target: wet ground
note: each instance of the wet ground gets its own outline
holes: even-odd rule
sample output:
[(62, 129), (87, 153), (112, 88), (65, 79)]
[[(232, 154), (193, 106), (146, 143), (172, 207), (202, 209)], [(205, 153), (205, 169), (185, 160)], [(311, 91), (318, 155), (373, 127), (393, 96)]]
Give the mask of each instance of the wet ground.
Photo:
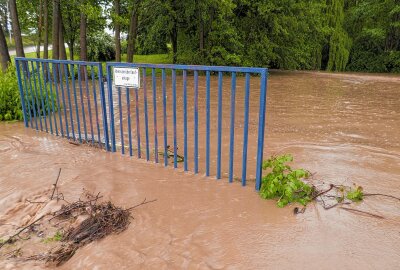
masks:
[[(62, 171), (59, 186), (66, 199), (76, 200), (84, 189), (100, 193), (118, 205), (129, 207), (147, 198), (158, 200), (134, 211), (134, 219), (128, 230), (119, 235), (109, 237), (80, 249), (61, 269), (315, 269), (398, 269), (400, 265), (400, 202), (380, 197), (370, 197), (354, 207), (380, 215), (386, 219), (362, 216), (338, 209), (327, 211), (316, 205), (310, 205), (304, 215), (293, 215), (293, 206), (278, 210), (274, 201), (263, 201), (256, 194), (252, 185), (242, 188), (239, 183), (228, 184), (225, 178), (221, 181), (168, 168), (86, 146), (71, 145), (64, 139), (23, 127), (21, 123), (6, 124), (0, 123), (0, 236), (10, 231), (10, 224), (21, 226), (30, 222), (46, 210), (39, 205), (27, 203), (26, 199), (48, 197), (60, 167)], [(265, 156), (280, 153), (292, 153), (295, 158), (294, 166), (306, 168), (316, 173), (315, 177), (328, 183), (360, 184), (366, 192), (400, 195), (400, 78), (393, 76), (288, 72), (276, 72), (269, 77)], [(6, 269), (43, 267), (42, 262), (27, 262), (0, 259), (0, 267)], [(243, 95), (238, 94), (237, 99), (241, 100)]]

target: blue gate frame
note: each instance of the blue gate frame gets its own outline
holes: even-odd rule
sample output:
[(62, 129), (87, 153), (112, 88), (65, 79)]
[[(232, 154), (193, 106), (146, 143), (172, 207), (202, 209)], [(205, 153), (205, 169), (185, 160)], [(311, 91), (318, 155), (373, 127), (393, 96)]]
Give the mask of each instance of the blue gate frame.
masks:
[[(229, 182), (233, 181), (235, 121), (235, 109), (236, 81), (237, 73), (244, 74), (245, 78), (245, 95), (241, 185), (246, 185), (249, 114), (250, 78), (255, 75), (260, 78), (258, 118), (256, 169), (256, 178), (255, 187), (258, 191), (261, 186), (265, 125), (268, 68), (209, 66), (120, 63), (110, 62), (106, 64), (107, 92), (104, 86), (102, 64), (97, 62), (20, 58), (18, 56), (15, 60), (25, 126), (65, 137), (82, 142), (96, 143), (92, 119), (93, 115), (91, 110), (95, 110), (95, 117), (98, 137), (96, 141), (108, 151), (117, 152), (113, 92), (117, 90), (120, 123), (121, 153), (125, 153), (124, 138), (123, 140), (121, 87), (113, 88), (112, 76), (114, 67), (141, 68), (142, 81), (146, 82), (147, 70), (151, 71), (151, 80), (153, 101), (154, 154), (158, 152), (156, 90), (157, 86), (156, 71), (161, 69), (163, 115), (164, 135), (163, 133), (164, 145), (163, 153), (164, 159), (164, 166), (168, 166), (169, 151), (167, 141), (167, 99), (166, 80), (167, 72), (172, 75), (173, 135), (173, 164), (176, 169), (178, 161), (177, 146), (177, 115), (176, 111), (177, 96), (176, 85), (177, 71), (182, 73), (183, 89), (184, 167), (184, 171), (188, 171), (188, 133), (187, 78), (189, 72), (194, 74), (194, 174), (199, 173), (199, 138), (198, 134), (199, 118), (198, 103), (199, 73), (205, 73), (206, 83), (206, 136), (205, 175), (210, 177), (210, 87), (210, 80), (211, 74), (218, 74), (217, 169), (216, 178), (221, 179), (222, 107), (222, 87), (224, 74), (229, 74), (231, 78), (229, 149)], [(146, 159), (150, 156), (147, 95), (146, 83), (143, 83)], [(137, 156), (141, 159), (141, 149), (138, 100), (138, 89), (134, 88), (136, 106)], [(128, 113), (128, 119), (129, 155), (133, 155), (130, 112), (130, 95), (127, 87), (126, 92), (126, 102)], [(82, 122), (84, 127), (84, 134), (80, 134)], [(88, 111), (90, 121), (87, 123), (86, 111)], [(98, 83), (99, 98), (95, 92)], [(158, 154), (155, 154), (155, 162), (158, 163)], [(77, 79), (79, 91), (75, 90)], [(87, 75), (91, 70), (91, 78)], [(75, 76), (75, 66), (78, 71)], [(86, 91), (86, 97), (83, 91), (84, 87)], [(101, 106), (96, 106), (99, 101)], [(87, 105), (85, 110), (85, 100)]]

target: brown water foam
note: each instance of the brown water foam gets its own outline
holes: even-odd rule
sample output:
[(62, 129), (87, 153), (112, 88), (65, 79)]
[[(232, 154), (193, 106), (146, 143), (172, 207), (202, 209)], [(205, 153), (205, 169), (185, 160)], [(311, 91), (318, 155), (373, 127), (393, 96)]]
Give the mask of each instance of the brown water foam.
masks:
[[(277, 209), (274, 202), (259, 199), (252, 186), (243, 188), (236, 184), (228, 184), (225, 179), (220, 181), (155, 165), (144, 161), (109, 153), (85, 146), (73, 146), (63, 139), (28, 129), (18, 124), (0, 124), (0, 223), (25, 224), (47, 210), (25, 202), (26, 198), (39, 200), (47, 196), (61, 166), (62, 170), (59, 186), (65, 197), (73, 200), (78, 198), (83, 188), (103, 194), (118, 205), (129, 207), (144, 199), (158, 198), (157, 202), (144, 206), (133, 213), (135, 219), (126, 232), (89, 245), (78, 251), (72, 259), (64, 265), (63, 269), (293, 269), (335, 269), (339, 268), (380, 269), (397, 269), (400, 261), (399, 203), (388, 199), (370, 198), (356, 207), (385, 216), (385, 220), (377, 220), (334, 209), (330, 211), (311, 205), (303, 216), (292, 216), (292, 208)], [(351, 81), (338, 75), (307, 73), (279, 73), (271, 75), (268, 93), (267, 122), (265, 156), (275, 153), (292, 153), (295, 157), (295, 166), (301, 166), (317, 173), (318, 178), (329, 182), (350, 184), (354, 182), (363, 186), (367, 192), (379, 192), (398, 195), (400, 188), (400, 151), (399, 142), (400, 106), (398, 102), (400, 83), (392, 78), (388, 80), (352, 75)], [(0, 266), (6, 269), (43, 267), (42, 263), (2, 260)], [(10, 226), (0, 225), (1, 235), (10, 231)], [(51, 209), (60, 205), (49, 205)]]

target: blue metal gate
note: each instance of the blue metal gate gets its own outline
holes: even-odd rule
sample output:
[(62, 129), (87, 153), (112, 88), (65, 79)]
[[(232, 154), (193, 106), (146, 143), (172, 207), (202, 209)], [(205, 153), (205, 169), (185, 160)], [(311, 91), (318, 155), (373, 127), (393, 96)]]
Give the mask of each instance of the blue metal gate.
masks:
[[(95, 144), (109, 151), (121, 153), (159, 163), (161, 159), (165, 167), (172, 163), (175, 169), (182, 164), (183, 170), (198, 173), (204, 169), (205, 176), (211, 176), (214, 168), (216, 178), (221, 179), (225, 174), (230, 182), (239, 179), (244, 186), (250, 178), (255, 180), (255, 186), (258, 191), (261, 185), (264, 138), (267, 82), (267, 68), (259, 68), (177, 65), (164, 65), (117, 63), (106, 63), (106, 76), (103, 76), (102, 63), (92, 62), (15, 58), (25, 126), (59, 135), (83, 143)], [(118, 68), (138, 68), (140, 76), (140, 88), (116, 87), (113, 81), (113, 69)], [(249, 161), (248, 150), (255, 151)], [(258, 81), (253, 91), (251, 81)], [(249, 165), (254, 171), (254, 175), (248, 171)], [(179, 143), (183, 143), (183, 150), (179, 147)], [(235, 148), (240, 152), (236, 157)], [(235, 172), (242, 177), (235, 177)]]

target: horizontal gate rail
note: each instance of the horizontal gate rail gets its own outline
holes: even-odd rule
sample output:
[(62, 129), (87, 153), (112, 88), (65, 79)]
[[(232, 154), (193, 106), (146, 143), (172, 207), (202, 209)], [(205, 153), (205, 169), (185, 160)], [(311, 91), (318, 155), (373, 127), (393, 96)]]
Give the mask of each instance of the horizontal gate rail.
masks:
[[(211, 75), (218, 75), (217, 132), (217, 148), (216, 179), (222, 178), (221, 166), (223, 159), (221, 152), (223, 131), (222, 126), (223, 78), (224, 74), (229, 73), (231, 77), (230, 102), (229, 156), (229, 182), (233, 182), (235, 134), (236, 94), (237, 89), (236, 82), (238, 74), (243, 74), (245, 79), (244, 121), (243, 130), (243, 141), (239, 142), (243, 144), (241, 156), (242, 169), (241, 178), (242, 185), (246, 185), (248, 154), (249, 103), (250, 93), (250, 77), (256, 75), (260, 82), (259, 95), (257, 147), (255, 182), (256, 190), (260, 189), (261, 185), (265, 122), (267, 79), (268, 70), (264, 68), (185, 65), (156, 64), (118, 63), (106, 63), (107, 74), (109, 114), (110, 124), (110, 135), (111, 151), (116, 152), (119, 147), (121, 152), (125, 155), (125, 148), (129, 149), (129, 155), (135, 154), (141, 159), (141, 132), (139, 99), (143, 98), (143, 106), (146, 155), (146, 159), (149, 160), (149, 152), (150, 142), (153, 146), (154, 162), (159, 163), (158, 155), (162, 155), (164, 166), (169, 166), (169, 158), (172, 158), (174, 168), (178, 168), (178, 162), (182, 160), (184, 171), (188, 171), (188, 151), (189, 147), (188, 130), (188, 91), (193, 90), (193, 119), (194, 123), (193, 152), (193, 173), (199, 173), (199, 94), (200, 72), (205, 74), (205, 116), (206, 120), (205, 127), (206, 132), (205, 145), (205, 175), (210, 177), (210, 157), (211, 141), (210, 136), (211, 120), (211, 88), (210, 81)], [(140, 89), (127, 87), (123, 91), (122, 87), (114, 87), (113, 82), (113, 68), (138, 68), (140, 72)], [(183, 157), (178, 155), (177, 120), (177, 98), (182, 98), (183, 106)], [(168, 142), (169, 136), (168, 119), (167, 100), (170, 90), (172, 95), (172, 151)], [(136, 119), (133, 125), (136, 130), (136, 149), (133, 149), (130, 91), (133, 91)], [(163, 149), (159, 153), (158, 128), (161, 123), (163, 133)], [(149, 138), (149, 113), (153, 114), (152, 132), (154, 136), (152, 143)], [(182, 95), (177, 94), (177, 77), (182, 78)], [(188, 90), (188, 73), (193, 74), (193, 89)], [(162, 106), (162, 122), (158, 123), (158, 106)], [(152, 87), (151, 91), (152, 99), (148, 100), (147, 86)], [(167, 74), (171, 75), (171, 88), (167, 87)], [(151, 83), (146, 85), (147, 75), (151, 76)], [(161, 93), (162, 103), (158, 105), (157, 101)], [(125, 138), (128, 133), (128, 147), (125, 146)], [(126, 95), (126, 105), (123, 101), (122, 95)], [(148, 107), (148, 102), (152, 105), (152, 113)], [(119, 141), (118, 146), (116, 136), (119, 133)], [(161, 79), (161, 86), (156, 82)], [(119, 125), (119, 132), (114, 129)], [(161, 78), (157, 75), (161, 71)], [(118, 102), (113, 103), (116, 97)], [(118, 109), (118, 115), (114, 114)], [(181, 75), (177, 74), (178, 70)]]

